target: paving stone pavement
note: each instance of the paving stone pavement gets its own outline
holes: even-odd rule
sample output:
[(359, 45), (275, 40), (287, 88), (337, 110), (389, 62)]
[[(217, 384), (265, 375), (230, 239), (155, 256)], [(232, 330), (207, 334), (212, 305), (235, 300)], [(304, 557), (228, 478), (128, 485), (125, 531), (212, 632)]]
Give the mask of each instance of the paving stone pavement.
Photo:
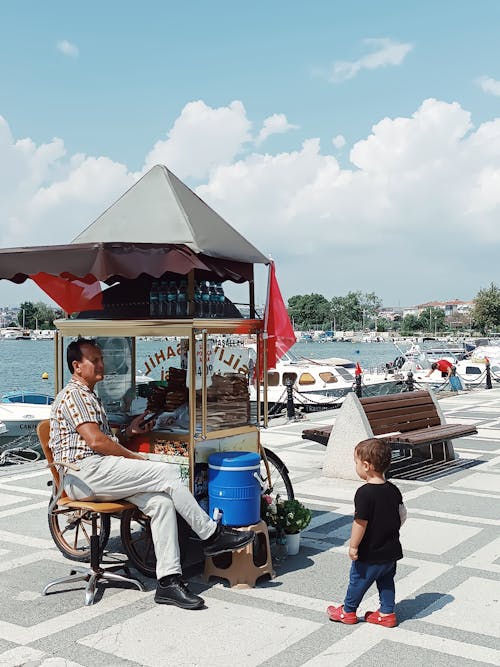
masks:
[[(303, 533), (301, 551), (276, 566), (277, 578), (265, 580), (250, 590), (230, 589), (222, 583), (205, 583), (199, 575), (191, 578), (191, 588), (205, 597), (207, 609), (191, 612), (153, 603), (154, 581), (140, 576), (148, 591), (107, 586), (94, 606), (85, 608), (83, 590), (76, 585), (62, 592), (42, 597), (41, 590), (49, 580), (67, 574), (71, 563), (62, 557), (53, 544), (47, 527), (48, 473), (38, 464), (0, 469), (0, 581), (3, 601), (0, 616), (0, 666), (62, 667), (121, 666), (272, 666), (341, 667), (347, 665), (463, 666), (500, 665), (500, 388), (444, 398), (440, 403), (449, 422), (477, 422), (478, 435), (454, 441), (458, 461), (424, 472), (419, 479), (394, 479), (403, 494), (409, 517), (401, 532), (405, 558), (399, 562), (396, 584), (398, 627), (391, 630), (363, 623), (348, 627), (328, 621), (324, 611), (329, 604), (343, 602), (350, 564), (347, 549), (356, 483), (321, 477), (325, 447), (301, 439), (302, 428), (331, 423), (336, 412), (312, 414), (307, 421), (277, 423), (263, 433), (263, 443), (278, 453), (289, 467), (297, 497), (315, 511), (310, 528)], [(378, 608), (376, 590), (370, 590), (357, 615)], [(109, 545), (119, 553), (121, 545), (118, 537), (111, 538)], [(113, 535), (117, 534), (118, 521), (113, 520)]]

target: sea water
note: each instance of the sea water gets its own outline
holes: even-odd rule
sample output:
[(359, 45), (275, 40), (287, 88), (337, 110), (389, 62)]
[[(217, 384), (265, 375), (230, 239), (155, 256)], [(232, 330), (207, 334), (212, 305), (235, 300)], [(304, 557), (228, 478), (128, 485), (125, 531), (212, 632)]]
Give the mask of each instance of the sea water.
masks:
[[(54, 395), (54, 342), (50, 340), (10, 340), (0, 339), (0, 395), (9, 391), (24, 389)], [(400, 354), (394, 344), (389, 342), (369, 343), (331, 342), (323, 343), (298, 343), (291, 349), (296, 355), (311, 359), (324, 359), (332, 357), (342, 357), (358, 363), (364, 371), (394, 360)], [(158, 349), (158, 340), (137, 340), (136, 363), (138, 371), (144, 367), (144, 361)], [(46, 372), (48, 379), (41, 379)]]

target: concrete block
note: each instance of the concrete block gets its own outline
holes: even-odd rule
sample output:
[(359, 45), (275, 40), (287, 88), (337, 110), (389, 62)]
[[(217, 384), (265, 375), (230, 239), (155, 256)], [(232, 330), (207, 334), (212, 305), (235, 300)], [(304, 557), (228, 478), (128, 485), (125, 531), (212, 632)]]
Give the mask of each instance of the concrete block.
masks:
[(327, 477), (334, 477), (359, 481), (355, 468), (353, 459), (355, 446), (362, 440), (373, 437), (373, 433), (360, 401), (355, 393), (351, 392), (346, 397), (339, 411), (328, 442), (323, 467), (323, 475)]

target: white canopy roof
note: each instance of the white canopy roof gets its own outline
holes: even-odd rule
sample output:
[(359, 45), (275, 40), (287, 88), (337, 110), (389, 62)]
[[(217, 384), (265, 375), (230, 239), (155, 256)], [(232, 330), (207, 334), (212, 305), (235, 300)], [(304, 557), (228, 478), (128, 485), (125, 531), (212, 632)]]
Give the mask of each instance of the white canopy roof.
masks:
[(156, 165), (148, 172), (90, 225), (74, 239), (71, 243), (121, 242), (167, 244), (183, 244), (195, 252), (216, 258), (227, 258), (239, 262), (268, 264), (269, 260), (163, 165)]

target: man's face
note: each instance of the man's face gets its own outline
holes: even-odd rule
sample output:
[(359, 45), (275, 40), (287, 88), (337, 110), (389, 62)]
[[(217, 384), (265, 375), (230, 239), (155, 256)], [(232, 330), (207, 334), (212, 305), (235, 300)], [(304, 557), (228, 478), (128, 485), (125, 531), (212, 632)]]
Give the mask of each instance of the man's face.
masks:
[(86, 344), (81, 346), (82, 357), (81, 361), (73, 363), (75, 375), (85, 384), (91, 388), (93, 388), (96, 383), (103, 380), (104, 376), (104, 365), (102, 353), (99, 347)]

